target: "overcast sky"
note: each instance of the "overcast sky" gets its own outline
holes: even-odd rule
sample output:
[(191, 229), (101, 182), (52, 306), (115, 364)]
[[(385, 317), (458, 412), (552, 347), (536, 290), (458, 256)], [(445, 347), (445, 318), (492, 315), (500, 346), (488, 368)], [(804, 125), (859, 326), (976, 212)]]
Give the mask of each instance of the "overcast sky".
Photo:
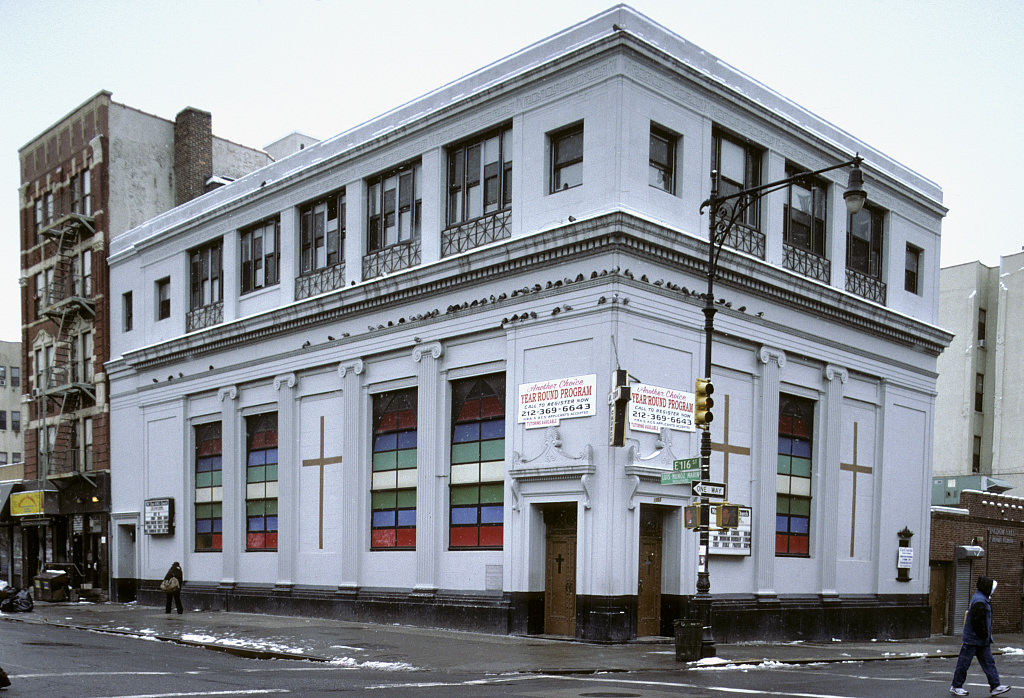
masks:
[[(171, 120), (186, 105), (212, 112), (215, 135), (258, 148), (296, 130), (321, 138), (334, 135), (612, 6), (612, 0), (189, 0), (142, 2), (135, 0), (0, 0), (0, 314), (0, 340), (20, 341), (18, 206), (19, 148), (100, 90), (111, 90), (115, 101)], [(635, 9), (942, 186), (949, 213), (943, 223), (942, 266), (977, 260), (992, 266), (1024, 246), (1024, 223), (1012, 213), (1024, 161), (1024, 0), (632, 0)]]

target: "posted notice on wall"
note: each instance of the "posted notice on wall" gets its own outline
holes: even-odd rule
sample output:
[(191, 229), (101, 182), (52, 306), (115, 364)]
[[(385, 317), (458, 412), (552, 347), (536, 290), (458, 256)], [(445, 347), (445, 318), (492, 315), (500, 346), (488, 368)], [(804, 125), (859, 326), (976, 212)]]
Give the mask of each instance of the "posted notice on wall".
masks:
[(898, 556), (897, 569), (913, 569), (914, 549), (911, 547), (898, 547)]
[(746, 556), (751, 554), (752, 532), (752, 511), (750, 507), (740, 506), (739, 511), (739, 526), (733, 529), (719, 529), (713, 525), (713, 515), (712, 519), (712, 525), (709, 535), (710, 555), (721, 555)]
[(596, 416), (596, 403), (595, 399), (597, 378), (596, 374), (555, 379), (519, 385), (518, 423), (524, 424), (527, 429), (559, 425), (560, 419)]
[(632, 387), (629, 408), (629, 428), (634, 431), (658, 433), (664, 428), (693, 432), (697, 430), (694, 421), (694, 393), (681, 391), (652, 385), (640, 384)]

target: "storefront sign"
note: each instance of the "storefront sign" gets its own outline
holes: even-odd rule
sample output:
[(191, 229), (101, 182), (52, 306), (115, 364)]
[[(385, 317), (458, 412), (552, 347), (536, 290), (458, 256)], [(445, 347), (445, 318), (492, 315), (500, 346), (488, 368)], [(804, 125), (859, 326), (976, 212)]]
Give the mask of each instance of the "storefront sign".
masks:
[(640, 384), (632, 387), (629, 412), (629, 426), (631, 430), (654, 433), (659, 433), (664, 428), (693, 432), (697, 430), (694, 424), (694, 393), (650, 385)]
[(585, 375), (519, 385), (518, 422), (529, 428), (556, 426), (562, 418), (588, 417), (596, 415), (596, 374)]
[(144, 500), (144, 533), (150, 535), (166, 535), (173, 534), (174, 522), (174, 498), (155, 498)]
[(12, 493), (9, 498), (10, 504), (10, 511), (12, 516), (28, 516), (44, 514), (44, 492), (41, 490)]

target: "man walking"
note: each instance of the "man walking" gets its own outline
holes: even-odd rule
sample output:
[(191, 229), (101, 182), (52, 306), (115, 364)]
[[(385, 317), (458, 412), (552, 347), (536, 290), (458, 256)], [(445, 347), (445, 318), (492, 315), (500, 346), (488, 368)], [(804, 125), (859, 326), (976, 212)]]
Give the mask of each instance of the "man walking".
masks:
[(1008, 692), (1011, 687), (1000, 683), (1000, 678), (991, 652), (992, 634), (992, 616), (991, 597), (997, 586), (997, 581), (986, 576), (980, 576), (977, 582), (977, 590), (972, 596), (967, 617), (962, 634), (962, 644), (949, 691), (952, 695), (967, 696), (969, 692), (963, 688), (968, 669), (975, 656), (988, 680), (992, 696)]

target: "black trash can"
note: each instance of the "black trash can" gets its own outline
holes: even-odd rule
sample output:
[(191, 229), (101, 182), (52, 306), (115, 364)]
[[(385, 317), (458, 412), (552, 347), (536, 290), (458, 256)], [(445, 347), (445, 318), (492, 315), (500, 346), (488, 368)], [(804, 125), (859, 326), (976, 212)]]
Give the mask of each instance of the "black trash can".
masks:
[(683, 662), (698, 661), (701, 657), (703, 627), (701, 621), (685, 619), (676, 619), (674, 623), (674, 629), (676, 661)]
[(66, 593), (68, 581), (67, 573), (61, 571), (46, 571), (34, 577), (35, 599), (40, 600), (53, 602), (66, 600)]

